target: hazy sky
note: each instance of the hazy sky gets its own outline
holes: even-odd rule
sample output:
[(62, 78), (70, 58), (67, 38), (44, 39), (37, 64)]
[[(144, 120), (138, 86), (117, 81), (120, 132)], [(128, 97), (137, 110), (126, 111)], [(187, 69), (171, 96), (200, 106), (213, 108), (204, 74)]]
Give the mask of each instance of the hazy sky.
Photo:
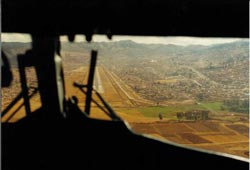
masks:
[[(238, 38), (210, 38), (190, 37), (160, 37), (146, 36), (148, 37), (142, 36), (113, 36), (111, 41), (130, 40), (131, 40), (138, 43), (153, 44), (165, 44), (186, 45), (209, 45), (213, 44), (226, 43), (241, 40), (243, 39)], [(4, 42), (30, 42), (31, 40), (30, 35), (26, 34), (19, 34), (15, 33), (11, 34), (7, 34), (3, 33), (2, 35), (1, 33), (1, 41)], [(106, 36), (100, 35), (94, 35), (92, 41), (97, 42), (111, 42)], [(85, 41), (85, 36), (83, 35), (77, 35), (75, 39), (76, 42), (81, 42)], [(65, 36), (61, 36), (61, 41), (67, 41), (67, 37)]]

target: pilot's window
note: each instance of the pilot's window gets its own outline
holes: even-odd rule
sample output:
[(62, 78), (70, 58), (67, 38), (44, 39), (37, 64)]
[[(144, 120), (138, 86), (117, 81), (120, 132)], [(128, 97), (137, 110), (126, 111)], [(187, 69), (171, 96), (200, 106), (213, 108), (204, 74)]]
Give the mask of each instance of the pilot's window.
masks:
[[(27, 94), (29, 101), (29, 106), (30, 113), (41, 107), (40, 96), (38, 92), (38, 86), (36, 74), (34, 67), (32, 65), (28, 66), (23, 64), (19, 64), (18, 57), (22, 63), (23, 60), (27, 54), (27, 53), (31, 48), (31, 37), (27, 34), (9, 34), (3, 33), (1, 36), (2, 45), (1, 66), (2, 64), (1, 81), (1, 122), (15, 122), (26, 116), (27, 114), (23, 97), (22, 98), (21, 78), (22, 76), (22, 80), (27, 80), (22, 82), (26, 82), (27, 88)], [(22, 67), (25, 73), (20, 76), (19, 68)]]
[[(61, 53), (63, 64), (67, 97), (76, 96), (79, 108), (84, 111), (86, 95), (80, 89), (73, 86), (74, 81), (79, 84), (86, 85), (88, 80), (90, 57), (91, 50), (95, 48), (98, 52), (98, 57), (93, 86), (93, 90), (90, 117), (102, 119), (111, 119), (104, 113), (105, 109), (97, 94), (101, 95), (105, 100), (120, 117), (128, 122), (134, 131), (143, 134), (147, 134), (157, 138), (174, 142), (188, 146), (235, 155), (248, 158), (249, 154), (249, 46), (248, 39), (176, 37), (146, 37), (114, 36), (111, 41), (102, 36), (94, 36), (91, 43), (87, 43), (83, 36), (77, 35), (74, 42), (68, 42), (66, 37), (61, 36)], [(14, 76), (11, 86), (7, 88), (2, 88), (2, 111), (20, 91), (19, 75), (15, 64), (11, 64)], [(6, 51), (7, 58), (23, 53), (24, 47), (28, 48), (25, 42), (17, 43), (11, 42), (3, 42), (3, 50)], [(28, 67), (25, 72), (31, 85), (36, 74)], [(36, 106), (35, 95), (30, 105)], [(37, 86), (36, 82), (32, 86)]]

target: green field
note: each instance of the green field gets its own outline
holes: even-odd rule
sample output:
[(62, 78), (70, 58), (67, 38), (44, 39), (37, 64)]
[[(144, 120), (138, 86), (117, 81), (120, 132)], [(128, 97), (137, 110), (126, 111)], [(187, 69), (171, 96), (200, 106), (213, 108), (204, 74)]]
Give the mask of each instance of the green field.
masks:
[(211, 111), (216, 111), (214, 112), (218, 111), (221, 111), (221, 106), (224, 104), (221, 102), (201, 102), (200, 104), (203, 108)]
[(178, 112), (183, 112), (195, 110), (207, 110), (211, 112), (212, 113), (223, 113), (230, 112), (228, 108), (226, 107), (222, 110), (223, 103), (221, 102), (214, 102), (205, 101), (201, 102), (197, 102), (196, 104), (177, 105), (165, 106), (152, 106), (144, 107), (134, 108), (118, 109), (121, 111), (129, 115), (142, 115), (146, 117), (154, 118), (158, 118), (159, 114), (162, 114), (164, 118), (168, 119), (175, 120), (177, 119), (176, 114)]
[(159, 107), (161, 106), (154, 106), (150, 107), (138, 108), (138, 112), (139, 111), (146, 117), (158, 117), (159, 113), (160, 113), (166, 118), (172, 119), (173, 117), (175, 120), (176, 116), (176, 112), (183, 112), (193, 110), (208, 110), (212, 112), (219, 112), (221, 108), (222, 103), (220, 102), (204, 102), (200, 103), (191, 105), (178, 105)]

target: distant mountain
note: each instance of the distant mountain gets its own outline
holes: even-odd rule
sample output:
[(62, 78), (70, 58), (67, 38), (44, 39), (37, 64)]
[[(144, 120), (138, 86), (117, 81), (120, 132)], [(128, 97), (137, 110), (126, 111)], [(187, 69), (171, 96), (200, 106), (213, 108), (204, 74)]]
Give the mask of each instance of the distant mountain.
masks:
[(201, 54), (206, 58), (209, 60), (215, 60), (221, 58), (227, 59), (234, 58), (248, 58), (249, 54), (248, 50), (249, 48), (249, 42), (247, 41), (235, 41), (237, 42), (227, 43), (223, 44), (213, 45), (208, 48), (201, 51)]
[[(68, 42), (62, 42), (62, 50), (70, 52), (79, 52), (90, 53), (91, 49), (97, 49), (100, 56), (107, 57), (122, 57), (135, 58), (139, 57), (158, 58), (163, 58), (180, 57), (186, 59), (196, 60), (202, 58), (208, 60), (218, 60), (235, 57), (248, 57), (249, 41), (238, 41), (230, 43), (211, 45), (210, 46), (196, 45), (182, 46), (170, 44), (145, 44), (137, 43), (133, 41), (129, 40), (122, 40), (124, 41), (106, 42), (95, 42), (91, 43), (81, 42), (72, 43)], [(16, 55), (20, 53), (24, 53), (28, 49), (30, 48), (30, 43), (26, 43), (8, 42), (9, 43), (2, 42), (2, 49), (11, 60), (14, 60)]]

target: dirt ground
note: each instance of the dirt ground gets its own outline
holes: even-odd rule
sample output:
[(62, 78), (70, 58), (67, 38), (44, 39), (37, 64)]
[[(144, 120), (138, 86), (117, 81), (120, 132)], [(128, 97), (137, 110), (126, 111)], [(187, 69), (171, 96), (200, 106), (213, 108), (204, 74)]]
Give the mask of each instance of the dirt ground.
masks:
[[(112, 107), (120, 117), (129, 123), (134, 131), (138, 133), (148, 134), (156, 137), (162, 139), (193, 147), (236, 155), (248, 158), (249, 156), (249, 121), (241, 122), (234, 122), (214, 120), (196, 121), (172, 121), (162, 120), (160, 121), (158, 117), (146, 117), (141, 113), (134, 109), (132, 113), (127, 113), (126, 109), (135, 108), (144, 104), (147, 105), (151, 102), (142, 99), (128, 88), (124, 82), (123, 82), (115, 75), (102, 67), (97, 67), (96, 71), (99, 75), (99, 80), (94, 80), (100, 84), (95, 84), (94, 87)], [(67, 98), (73, 96), (77, 96), (79, 106), (84, 112), (85, 102), (85, 94), (73, 86), (73, 82), (77, 82), (81, 84), (87, 84), (88, 67), (80, 67), (70, 72), (65, 72), (65, 78), (66, 94)], [(15, 114), (11, 114), (21, 105), (22, 101), (20, 100), (6, 115), (2, 117), (2, 122), (8, 121), (11, 122), (15, 122), (25, 116), (25, 111), (23, 107)], [(95, 104), (93, 102), (92, 105), (90, 117), (95, 118), (109, 120), (111, 119)], [(39, 95), (35, 95), (31, 100), (32, 111), (40, 107)], [(95, 93), (93, 93), (93, 99), (103, 106)], [(2, 109), (6, 108), (7, 104), (5, 104)]]

